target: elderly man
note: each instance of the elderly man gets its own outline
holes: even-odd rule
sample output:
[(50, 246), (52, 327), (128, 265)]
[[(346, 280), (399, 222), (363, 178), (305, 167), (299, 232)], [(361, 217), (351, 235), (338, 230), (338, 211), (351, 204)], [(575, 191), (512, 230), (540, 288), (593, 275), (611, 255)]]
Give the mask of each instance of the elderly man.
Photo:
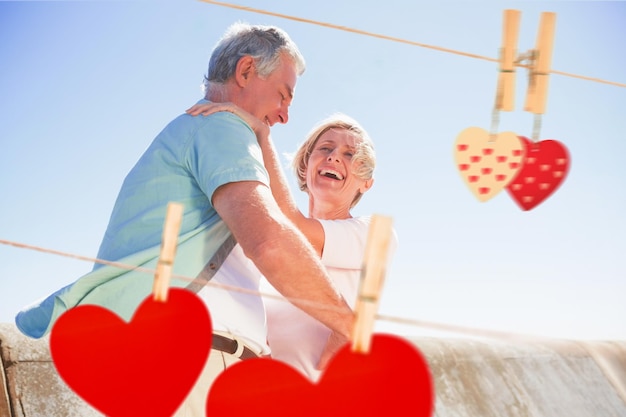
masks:
[[(269, 178), (255, 134), (245, 122), (227, 113), (218, 113), (205, 117), (195, 117), (185, 114), (173, 119), (155, 139), (127, 176), (120, 191), (97, 258), (135, 265), (152, 266), (158, 256), (163, 221), (167, 203), (174, 200), (185, 206), (174, 273), (196, 277), (231, 233), (239, 244), (240, 253), (232, 253), (220, 271), (232, 285), (255, 291), (259, 289), (259, 277), (240, 273), (246, 262), (253, 262), (263, 276), (286, 297), (332, 330), (326, 352), (334, 352), (348, 340), (353, 325), (353, 312), (329, 279), (315, 250), (303, 235), (280, 210), (269, 187)], [(298, 76), (305, 70), (304, 61), (297, 47), (285, 32), (278, 28), (237, 23), (228, 29), (212, 53), (205, 82), (206, 99), (199, 101), (232, 102), (268, 124), (287, 123), (289, 107), (293, 99)], [(213, 290), (204, 298), (208, 305), (216, 332), (207, 364), (195, 387), (178, 411), (176, 416), (203, 416), (207, 391), (215, 377), (229, 365), (241, 359), (232, 354), (261, 355), (268, 352), (262, 300), (258, 296), (238, 295)], [(65, 310), (79, 304), (101, 304), (129, 319), (140, 301), (151, 292), (150, 276), (98, 265), (93, 271), (39, 303), (20, 312), (16, 318), (17, 327), (29, 336), (40, 337), (49, 331), (54, 321)], [(185, 286), (188, 282), (173, 280), (172, 285)], [(331, 308), (318, 309), (314, 304), (323, 304)], [(233, 343), (234, 348), (223, 342), (225, 338)]]

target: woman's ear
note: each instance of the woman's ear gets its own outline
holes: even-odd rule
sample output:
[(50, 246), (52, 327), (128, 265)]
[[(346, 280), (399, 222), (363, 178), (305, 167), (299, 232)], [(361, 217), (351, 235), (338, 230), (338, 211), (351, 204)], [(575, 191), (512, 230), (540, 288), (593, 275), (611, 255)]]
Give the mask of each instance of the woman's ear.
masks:
[(362, 195), (363, 194), (372, 187), (374, 182), (374, 178), (370, 178), (363, 183), (359, 189)]
[(238, 86), (242, 87), (246, 85), (255, 71), (254, 59), (251, 56), (247, 55), (239, 59), (236, 66), (235, 75), (235, 79)]

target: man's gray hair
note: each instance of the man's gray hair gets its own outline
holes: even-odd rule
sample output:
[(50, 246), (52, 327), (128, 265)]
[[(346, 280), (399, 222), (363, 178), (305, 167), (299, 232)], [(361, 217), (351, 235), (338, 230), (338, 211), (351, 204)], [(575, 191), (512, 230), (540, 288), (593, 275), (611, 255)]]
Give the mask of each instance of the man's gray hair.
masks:
[(211, 84), (223, 84), (234, 75), (237, 63), (241, 57), (249, 55), (253, 57), (258, 75), (263, 78), (267, 77), (279, 66), (282, 53), (289, 55), (295, 64), (297, 75), (301, 75), (305, 69), (305, 61), (297, 46), (285, 31), (275, 26), (253, 25), (241, 22), (237, 22), (230, 26), (214, 48), (209, 61), (208, 71), (204, 83), (205, 90), (208, 90)]

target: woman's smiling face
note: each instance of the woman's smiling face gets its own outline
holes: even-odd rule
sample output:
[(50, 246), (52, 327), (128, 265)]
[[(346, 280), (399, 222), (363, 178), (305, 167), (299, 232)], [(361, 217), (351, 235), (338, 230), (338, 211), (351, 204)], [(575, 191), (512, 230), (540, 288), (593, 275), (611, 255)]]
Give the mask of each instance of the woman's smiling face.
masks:
[(354, 175), (352, 164), (359, 138), (348, 130), (341, 128), (331, 128), (320, 135), (315, 144), (309, 158), (306, 175), (307, 188), (316, 203), (324, 201), (349, 209), (354, 198), (359, 192), (364, 193), (369, 187), (365, 180)]

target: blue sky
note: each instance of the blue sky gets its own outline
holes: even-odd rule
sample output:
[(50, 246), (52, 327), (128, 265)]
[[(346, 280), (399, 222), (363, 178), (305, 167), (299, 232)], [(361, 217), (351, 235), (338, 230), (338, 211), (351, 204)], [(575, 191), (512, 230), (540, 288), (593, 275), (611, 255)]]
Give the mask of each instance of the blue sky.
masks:
[[(228, 25), (237, 20), (282, 26), (299, 45), (309, 67), (299, 81), (288, 125), (272, 128), (279, 152), (293, 152), (315, 122), (338, 110), (359, 119), (376, 143), (378, 162), (375, 185), (354, 211), (355, 215), (377, 213), (393, 217), (400, 244), (387, 275), (380, 311), (386, 316), (561, 338), (588, 339), (626, 339), (626, 121), (626, 88), (552, 74), (540, 139), (557, 139), (568, 148), (572, 161), (569, 174), (557, 192), (531, 211), (522, 212), (505, 191), (481, 204), (465, 186), (453, 162), (453, 145), (459, 132), (470, 126), (490, 128), (498, 69), (495, 63), (304, 23), (190, 0), (172, 1), (0, 2), (0, 142), (0, 238), (85, 256), (95, 256), (121, 181), (156, 134), (202, 95), (200, 87), (212, 47)], [(533, 49), (542, 11), (557, 12), (556, 33), (552, 63), (555, 70), (626, 83), (626, 2), (460, 1), (346, 1), (286, 2), (274, 0), (240, 0), (238, 4), (495, 58), (500, 47), (503, 9), (522, 10), (518, 50)], [(89, 262), (0, 245), (0, 322), (12, 322), (15, 312), (22, 306), (74, 280), (91, 269)], [(517, 69), (515, 111), (500, 114), (500, 129), (531, 137), (533, 116), (522, 109), (527, 88), (527, 71)], [(408, 336), (428, 334), (428, 329), (379, 321), (376, 329)], [(306, 210), (306, 195), (296, 192), (300, 206)]]

